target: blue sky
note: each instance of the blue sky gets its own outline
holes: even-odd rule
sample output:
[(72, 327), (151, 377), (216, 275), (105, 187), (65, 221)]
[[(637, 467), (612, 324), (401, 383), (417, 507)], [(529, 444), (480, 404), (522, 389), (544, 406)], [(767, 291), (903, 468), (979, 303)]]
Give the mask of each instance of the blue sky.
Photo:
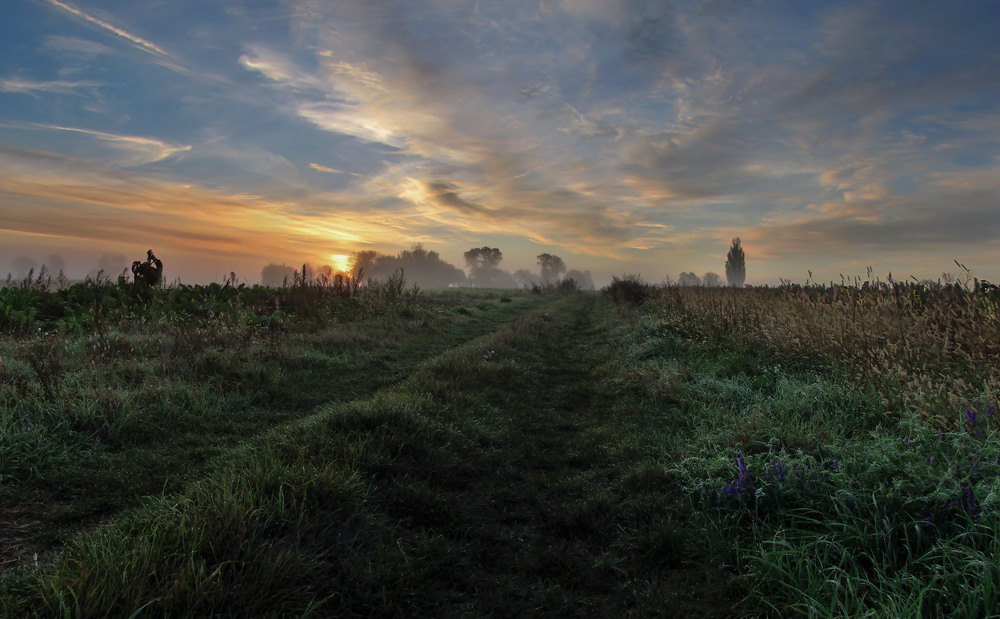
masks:
[(9, 0), (0, 13), (0, 270), (14, 270), (58, 252), (71, 276), (156, 250), (172, 275), (199, 282), (233, 271), (253, 283), (266, 262), (324, 263), (366, 248), (392, 254), (418, 242), (460, 267), (465, 249), (487, 245), (503, 249), (505, 269), (536, 268), (534, 255), (560, 254), (570, 268), (593, 270), (599, 283), (615, 273), (636, 272), (655, 282), (684, 271), (721, 273), (731, 237), (743, 238), (750, 282), (829, 280), (873, 270), (881, 276), (936, 278), (959, 260), (982, 279), (1000, 280), (1000, 19), (995, 2), (671, 2), (656, 0), (383, 0), (353, 1)]

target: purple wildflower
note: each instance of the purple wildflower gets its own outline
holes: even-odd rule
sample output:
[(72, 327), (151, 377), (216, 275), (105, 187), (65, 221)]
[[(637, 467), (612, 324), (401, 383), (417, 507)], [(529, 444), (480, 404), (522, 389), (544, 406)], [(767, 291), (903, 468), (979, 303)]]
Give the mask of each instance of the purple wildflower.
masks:
[(735, 497), (737, 493), (737, 488), (735, 483), (731, 483), (722, 488), (721, 492), (729, 497)]
[(986, 417), (991, 417), (995, 414), (997, 407), (995, 403), (990, 405), (986, 408), (985, 412)]
[(777, 470), (778, 474), (778, 480), (782, 482), (785, 481), (785, 474), (784, 470), (780, 461), (777, 461), (773, 463)]
[(901, 440), (903, 447), (903, 451), (908, 451), (909, 444), (909, 440), (908, 436), (904, 436)]
[(977, 420), (978, 414), (976, 410), (970, 408), (965, 410), (964, 413), (967, 420), (973, 427), (977, 424)]
[(739, 476), (736, 485), (739, 490), (748, 488), (752, 489), (753, 485), (743, 457), (737, 457), (737, 463), (739, 472)]

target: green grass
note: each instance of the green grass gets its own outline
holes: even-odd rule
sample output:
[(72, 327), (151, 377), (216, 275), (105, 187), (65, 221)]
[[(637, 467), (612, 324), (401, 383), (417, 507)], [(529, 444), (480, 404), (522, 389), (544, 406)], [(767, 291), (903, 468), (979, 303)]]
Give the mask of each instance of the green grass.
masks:
[[(998, 611), (995, 559), (1000, 466), (996, 417), (987, 414), (989, 401), (979, 404), (974, 423), (959, 409), (916, 409), (900, 416), (886, 407), (892, 398), (882, 382), (863, 383), (821, 361), (789, 360), (782, 350), (731, 348), (710, 337), (692, 337), (683, 324), (654, 306), (628, 315), (632, 326), (623, 327), (608, 373), (623, 405), (636, 401), (649, 414), (663, 414), (669, 428), (654, 440), (663, 450), (651, 460), (684, 488), (695, 512), (707, 518), (700, 529), (724, 541), (717, 555), (746, 591), (740, 613), (755, 616), (994, 616)], [(940, 432), (926, 422), (947, 417), (956, 431)]]
[(996, 418), (981, 414), (944, 433), (925, 422), (946, 412), (890, 414), (883, 391), (814, 360), (791, 358), (769, 348), (723, 347), (665, 318), (649, 290), (639, 311), (596, 294), (544, 295), (438, 290), (403, 309), (337, 321), (310, 321), (270, 336), (223, 322), (173, 327), (154, 322), (111, 329), (103, 336), (59, 335), (58, 344), (15, 337), (4, 363), (2, 514), (36, 522), (27, 529), (0, 525), (0, 549), (17, 559), (4, 571), (0, 597), (5, 616), (162, 616), (167, 615), (312, 616), (989, 616), (1000, 612), (997, 503), (1000, 491)]
[(32, 543), (39, 552), (58, 544), (80, 526), (105, 518), (151, 494), (177, 490), (209, 468), (211, 459), (270, 428), (307, 415), (320, 403), (352, 400), (404, 379), (426, 360), (438, 353), (491, 330), (543, 301), (523, 294), (511, 303), (492, 302), (468, 317), (452, 313), (449, 303), (427, 302), (410, 317), (390, 316), (272, 331), (220, 317), (215, 323), (173, 325), (167, 322), (123, 322), (99, 334), (77, 335), (55, 333), (5, 337), (0, 367), (0, 497), (29, 515)]

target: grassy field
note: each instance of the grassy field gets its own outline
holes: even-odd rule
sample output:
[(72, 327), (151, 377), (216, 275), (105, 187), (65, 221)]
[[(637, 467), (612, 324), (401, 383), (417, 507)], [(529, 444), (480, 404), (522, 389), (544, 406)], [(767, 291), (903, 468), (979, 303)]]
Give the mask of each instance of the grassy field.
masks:
[(624, 616), (989, 616), (1000, 612), (997, 508), (1000, 453), (996, 425), (998, 318), (994, 290), (891, 285), (736, 290), (650, 286), (626, 277), (600, 293), (449, 291), (416, 292), (397, 280), (367, 287), (297, 286), (277, 290), (218, 285), (146, 291), (100, 281), (57, 292), (38, 280), (0, 291), (0, 606), (6, 616)]

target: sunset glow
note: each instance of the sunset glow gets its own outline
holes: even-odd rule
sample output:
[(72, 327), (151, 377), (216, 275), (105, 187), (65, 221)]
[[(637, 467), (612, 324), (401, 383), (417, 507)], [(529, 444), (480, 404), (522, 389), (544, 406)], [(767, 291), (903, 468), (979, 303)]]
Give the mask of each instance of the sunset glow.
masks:
[(350, 262), (351, 256), (343, 254), (330, 255), (330, 267), (331, 265), (336, 273), (348, 273), (350, 270)]
[(70, 276), (80, 277), (110, 256), (127, 263), (154, 247), (172, 276), (204, 281), (232, 271), (253, 282), (267, 263), (297, 264), (328, 255), (333, 269), (346, 268), (346, 257), (365, 249), (393, 254), (419, 243), (461, 268), (465, 250), (486, 245), (504, 250), (503, 268), (537, 270), (535, 255), (549, 252), (605, 282), (614, 274), (637, 271), (654, 281), (686, 271), (721, 271), (731, 237), (744, 239), (750, 283), (819, 279), (874, 272), (935, 279), (959, 260), (981, 278), (1000, 281), (1000, 79), (993, 60), (1000, 56), (1000, 12), (988, 0), (954, 3), (860, 2), (743, 4), (648, 0), (519, 0), (489, 4), (454, 0), (215, 3), (90, 0), (43, 0), (5, 5), (0, 34), (0, 273), (60, 255)]

